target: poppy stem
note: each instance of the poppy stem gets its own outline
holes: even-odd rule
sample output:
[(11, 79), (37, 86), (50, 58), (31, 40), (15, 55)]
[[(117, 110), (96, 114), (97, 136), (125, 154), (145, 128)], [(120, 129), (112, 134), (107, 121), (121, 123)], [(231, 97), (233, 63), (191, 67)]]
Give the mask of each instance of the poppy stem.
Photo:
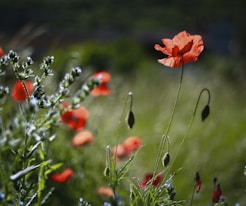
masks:
[(168, 135), (171, 128), (171, 127), (173, 120), (177, 104), (180, 94), (182, 84), (184, 71), (184, 64), (182, 64), (181, 74), (179, 82), (179, 86), (177, 92), (176, 98), (175, 101), (171, 115), (168, 125), (166, 132), (166, 135)]
[[(153, 176), (154, 178), (156, 174), (158, 169), (158, 166), (161, 160), (164, 153), (163, 149), (165, 145), (166, 139), (167, 138), (169, 138), (168, 133), (169, 135), (169, 131), (170, 131), (174, 116), (177, 104), (179, 98), (182, 85), (183, 78), (184, 72), (184, 63), (182, 63), (181, 75), (180, 76), (179, 84), (175, 101), (171, 114), (167, 128), (166, 133), (163, 134), (161, 138), (160, 144), (158, 149), (157, 158), (155, 164)], [(170, 149), (169, 139), (168, 142), (168, 153)], [(183, 62), (183, 59), (182, 60)]]
[(26, 85), (24, 80), (21, 80), (21, 83), (25, 91), (27, 98), (28, 100), (30, 98), (30, 94), (29, 93)]
[(210, 101), (210, 93), (209, 89), (205, 88), (201, 90), (198, 97), (194, 110), (193, 114), (191, 118), (190, 122), (185, 134), (184, 135), (178, 148), (174, 158), (173, 160), (173, 164), (174, 163), (181, 148), (185, 140), (189, 133), (194, 121), (198, 106), (199, 105), (200, 99), (202, 95), (205, 91), (208, 93), (208, 100), (207, 105), (209, 105)]
[(195, 116), (197, 111), (198, 106), (200, 101), (200, 99), (204, 91), (205, 92), (206, 91), (208, 95), (208, 98), (207, 105), (211, 104), (210, 103), (211, 95), (210, 94), (210, 90), (206, 88), (203, 88), (200, 92), (199, 97), (198, 95), (198, 100), (197, 100), (193, 114), (193, 116)]
[(194, 198), (195, 191), (196, 187), (196, 184), (195, 183), (193, 189), (190, 202), (189, 206), (192, 206)]
[(133, 103), (133, 96), (132, 92), (129, 92), (128, 95), (129, 98), (130, 96), (130, 111), (132, 111)]

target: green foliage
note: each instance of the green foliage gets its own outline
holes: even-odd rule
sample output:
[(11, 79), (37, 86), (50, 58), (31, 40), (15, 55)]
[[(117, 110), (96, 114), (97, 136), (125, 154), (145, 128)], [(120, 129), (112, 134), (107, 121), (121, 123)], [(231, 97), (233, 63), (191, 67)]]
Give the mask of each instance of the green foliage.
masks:
[[(58, 91), (51, 95), (47, 94), (46, 87), (43, 83), (45, 79), (49, 78), (54, 74), (50, 67), (53, 61), (53, 57), (45, 57), (40, 65), (41, 75), (35, 74), (35, 70), (33, 70), (33, 62), (29, 56), (24, 60), (13, 51), (9, 51), (8, 55), (1, 57), (1, 71), (6, 72), (12, 71), (18, 81), (20, 81), (25, 93), (24, 99), (21, 99), (12, 92), (12, 96), (16, 101), (20, 101), (18, 105), (9, 98), (8, 92), (2, 93), (0, 110), (1, 112), (1, 149), (0, 161), (1, 165), (0, 180), (1, 192), (6, 196), (1, 200), (4, 205), (18, 205), (22, 204), (29, 205), (40, 205), (46, 202), (47, 198), (53, 189), (47, 188), (46, 183), (49, 174), (61, 166), (61, 164), (53, 163), (51, 157), (46, 154), (49, 147), (56, 136), (55, 130), (59, 120), (59, 115), (63, 112), (59, 107), (61, 102), (70, 95), (69, 88), (81, 72), (79, 68), (72, 68), (70, 73), (67, 73), (64, 78), (60, 83)], [(78, 90), (79, 94), (74, 96), (72, 100), (72, 106), (77, 107), (85, 98), (98, 82), (98, 80), (90, 79)], [(32, 95), (30, 94), (26, 80), (35, 82), (35, 88)]]
[(93, 71), (107, 70), (118, 73), (127, 74), (134, 73), (134, 70), (139, 69), (149, 60), (145, 52), (139, 43), (135, 42), (132, 40), (125, 38), (121, 38), (110, 43), (94, 42), (90, 42), (82, 43), (78, 45), (70, 46), (62, 50), (54, 51), (50, 52), (56, 56), (57, 61), (54, 65), (62, 71), (72, 64), (83, 65), (83, 67), (89, 68)]

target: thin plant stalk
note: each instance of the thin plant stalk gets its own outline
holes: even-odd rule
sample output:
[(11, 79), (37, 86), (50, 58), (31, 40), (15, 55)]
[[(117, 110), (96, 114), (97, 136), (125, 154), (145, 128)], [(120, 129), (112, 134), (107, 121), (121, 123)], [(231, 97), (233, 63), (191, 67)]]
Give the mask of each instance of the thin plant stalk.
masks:
[[(181, 74), (180, 77), (179, 84), (175, 101), (171, 114), (167, 128), (165, 133), (162, 135), (160, 144), (158, 149), (157, 158), (155, 162), (154, 172), (153, 178), (157, 174), (158, 166), (160, 162), (164, 152), (164, 148), (166, 140), (166, 138), (169, 138), (169, 135), (168, 137), (173, 121), (175, 112), (179, 98), (182, 85), (184, 72), (184, 64), (182, 64)], [(170, 147), (168, 143), (168, 152), (169, 154)]]
[(197, 111), (198, 106), (200, 101), (200, 99), (202, 95), (205, 91), (208, 93), (208, 100), (207, 105), (209, 105), (210, 101), (210, 93), (209, 89), (205, 88), (203, 89), (202, 89), (197, 100), (194, 110), (193, 114), (189, 123), (189, 125), (186, 131), (186, 132), (183, 137), (176, 153), (173, 159), (173, 163), (175, 162), (175, 158), (176, 159), (179, 152), (183, 144), (189, 133), (194, 121)]

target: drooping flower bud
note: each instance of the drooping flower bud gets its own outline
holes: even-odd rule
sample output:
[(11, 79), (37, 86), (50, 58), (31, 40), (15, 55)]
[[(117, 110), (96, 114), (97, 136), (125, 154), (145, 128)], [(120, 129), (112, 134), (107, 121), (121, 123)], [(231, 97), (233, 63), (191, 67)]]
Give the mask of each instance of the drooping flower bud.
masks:
[(130, 129), (132, 129), (134, 125), (135, 121), (135, 117), (133, 112), (134, 111), (130, 110), (127, 116), (127, 123)]
[(169, 163), (170, 161), (170, 155), (167, 151), (167, 153), (165, 153), (164, 157), (163, 155), (162, 163), (165, 168)]
[(206, 105), (202, 111), (201, 115), (202, 119), (203, 122), (207, 117), (208, 117), (210, 112), (210, 108), (209, 105)]

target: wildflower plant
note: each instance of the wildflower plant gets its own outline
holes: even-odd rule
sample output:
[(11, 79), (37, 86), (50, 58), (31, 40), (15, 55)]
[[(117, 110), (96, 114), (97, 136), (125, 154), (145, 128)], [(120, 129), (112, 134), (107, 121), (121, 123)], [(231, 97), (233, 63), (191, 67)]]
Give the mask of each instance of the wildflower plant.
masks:
[[(72, 68), (70, 72), (66, 74), (56, 91), (52, 94), (47, 93), (49, 87), (45, 83), (46, 80), (52, 81), (53, 74), (52, 65), (55, 57), (49, 56), (44, 58), (38, 68), (34, 68), (34, 61), (29, 57), (23, 59), (15, 52), (11, 50), (8, 54), (2, 56), (0, 62), (1, 76), (6, 74), (14, 76), (16, 80), (10, 96), (10, 85), (1, 85), (1, 103), (0, 107), (1, 117), (1, 150), (0, 161), (1, 165), (0, 172), (0, 185), (2, 197), (1, 200), (1, 205), (44, 205), (54, 188), (49, 188), (45, 187), (48, 176), (59, 168), (63, 164), (54, 162), (48, 154), (48, 149), (57, 135), (56, 130), (59, 126), (60, 120), (69, 111), (79, 109), (82, 101), (88, 96), (95, 86), (99, 85), (99, 80), (95, 78), (88, 79), (84, 82), (79, 90), (71, 97), (70, 87), (81, 74), (82, 70), (78, 67)], [(59, 182), (63, 182), (73, 175), (73, 171), (69, 168), (58, 174), (52, 174), (50, 178)], [(76, 127), (80, 125), (81, 119), (77, 117), (77, 112), (70, 114), (68, 124)], [(65, 108), (60, 105), (70, 96), (71, 103)]]

